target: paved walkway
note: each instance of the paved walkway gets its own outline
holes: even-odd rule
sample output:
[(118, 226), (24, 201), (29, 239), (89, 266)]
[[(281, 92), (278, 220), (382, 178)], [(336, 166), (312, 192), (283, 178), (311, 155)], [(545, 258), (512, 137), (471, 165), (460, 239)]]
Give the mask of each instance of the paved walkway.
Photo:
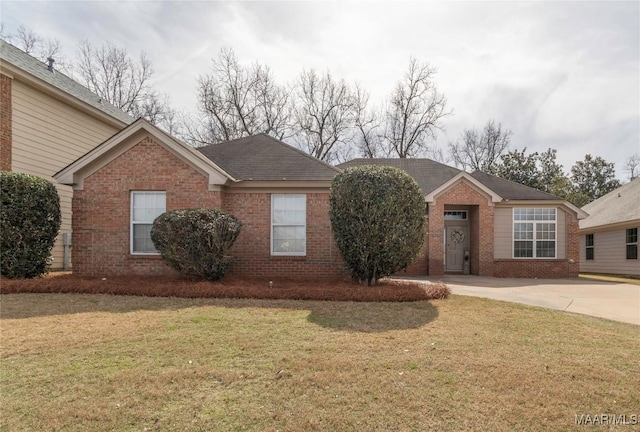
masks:
[(623, 283), (596, 281), (587, 279), (559, 279), (555, 280), (545, 279), (515, 279), (469, 276), (447, 275), (439, 278), (424, 277), (416, 279), (436, 281), (441, 280), (449, 286), (454, 294), (474, 296), (526, 304), (605, 318), (612, 320), (640, 325), (640, 286)]

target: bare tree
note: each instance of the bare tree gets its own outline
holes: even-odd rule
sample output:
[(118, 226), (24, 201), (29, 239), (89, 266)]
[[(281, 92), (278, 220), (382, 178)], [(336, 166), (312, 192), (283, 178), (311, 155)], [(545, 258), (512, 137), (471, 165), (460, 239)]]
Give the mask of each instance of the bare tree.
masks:
[(509, 130), (503, 130), (500, 123), (496, 124), (494, 120), (489, 120), (481, 132), (474, 129), (468, 129), (462, 132), (462, 137), (455, 144), (449, 143), (449, 154), (455, 166), (466, 171), (473, 171), (478, 170), (490, 173), (495, 173), (501, 157), (508, 149), (513, 132)]
[(295, 139), (299, 146), (314, 157), (330, 162), (344, 159), (348, 156), (343, 153), (350, 151), (349, 146), (353, 136), (353, 129), (355, 108), (354, 95), (344, 80), (335, 80), (328, 72), (321, 76), (314, 69), (303, 71), (299, 77), (296, 89), (297, 100), (294, 110), (294, 127), (296, 131)]
[(382, 142), (382, 137), (383, 127), (381, 122), (382, 114), (369, 108), (369, 93), (359, 85), (356, 84), (354, 94), (354, 112), (355, 116), (354, 120), (355, 136), (354, 140), (356, 148), (362, 157), (369, 158), (384, 157), (388, 156)]
[(446, 107), (446, 100), (443, 94), (439, 93), (433, 81), (436, 69), (427, 64), (420, 64), (415, 58), (411, 58), (408, 69), (403, 80), (399, 81), (393, 94), (387, 106), (385, 117), (386, 123), (386, 130), (384, 136), (385, 146), (399, 157), (404, 158), (424, 152), (428, 149), (428, 141), (434, 139), (438, 130), (442, 130), (441, 120), (453, 112)]
[(629, 176), (629, 180), (632, 181), (640, 176), (640, 153), (636, 153), (628, 157), (625, 161), (624, 170)]
[(204, 138), (213, 142), (228, 140), (260, 133), (267, 133), (279, 139), (284, 139), (289, 131), (290, 108), (289, 103), (289, 91), (283, 86), (277, 84), (269, 68), (256, 63), (250, 67), (244, 67), (238, 61), (233, 51), (229, 48), (222, 48), (218, 58), (214, 60), (212, 74), (199, 77), (198, 88), (199, 111), (204, 121), (200, 126), (190, 127), (192, 134), (191, 141), (198, 143)]
[(143, 51), (137, 61), (132, 60), (125, 48), (120, 48), (108, 42), (100, 47), (95, 47), (87, 41), (80, 43), (79, 58), (77, 64), (77, 70), (80, 81), (92, 91), (110, 103), (134, 116), (149, 97), (157, 97), (151, 85), (151, 79), (153, 72), (151, 64)]
[(26, 53), (36, 58), (41, 61), (46, 63), (50, 58), (55, 60), (55, 65), (56, 69), (65, 72), (69, 72), (71, 68), (62, 54), (62, 49), (60, 41), (54, 38), (43, 38), (32, 30), (22, 25), (18, 27), (15, 34), (9, 34), (5, 33), (4, 24), (0, 32), (1, 38), (21, 49)]

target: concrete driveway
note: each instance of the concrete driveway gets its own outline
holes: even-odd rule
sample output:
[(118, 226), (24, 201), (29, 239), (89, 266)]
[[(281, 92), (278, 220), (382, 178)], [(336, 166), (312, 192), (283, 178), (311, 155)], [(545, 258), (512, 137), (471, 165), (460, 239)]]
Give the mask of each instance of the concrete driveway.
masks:
[(472, 276), (447, 275), (439, 278), (426, 277), (421, 279), (433, 281), (441, 280), (449, 286), (454, 294), (481, 297), (531, 305), (600, 317), (612, 320), (640, 325), (640, 286), (625, 283), (607, 282), (584, 279), (512, 279)]

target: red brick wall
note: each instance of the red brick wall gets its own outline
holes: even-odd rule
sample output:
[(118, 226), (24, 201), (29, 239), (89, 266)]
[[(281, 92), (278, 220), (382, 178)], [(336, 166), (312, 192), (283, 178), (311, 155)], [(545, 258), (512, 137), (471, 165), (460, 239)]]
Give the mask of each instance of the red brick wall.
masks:
[(271, 195), (267, 193), (237, 193), (208, 191), (207, 178), (149, 138), (145, 138), (127, 152), (84, 180), (84, 189), (74, 191), (73, 206), (73, 250), (74, 272), (83, 276), (142, 274), (169, 274), (173, 272), (159, 256), (130, 255), (130, 192), (136, 190), (167, 191), (167, 210), (192, 207), (221, 208), (237, 216), (243, 224), (241, 233), (230, 253), (235, 260), (230, 269), (230, 274), (275, 278), (344, 277), (347, 273), (332, 236), (329, 219), (329, 193), (307, 193), (307, 255), (300, 257), (270, 256), (270, 223)]
[(75, 273), (84, 276), (143, 274), (168, 274), (174, 272), (157, 256), (134, 256), (130, 254), (130, 192), (136, 190), (167, 191), (167, 210), (194, 207), (221, 208), (221, 193), (208, 191), (208, 179), (149, 138), (145, 138), (132, 148), (86, 179), (83, 190), (75, 190), (73, 200), (73, 241), (72, 254)]
[(429, 240), (428, 275), (439, 276), (444, 274), (444, 246), (443, 237), (445, 205), (472, 206), (469, 214), (471, 231), (470, 248), (471, 255), (470, 270), (472, 274), (483, 276), (491, 276), (493, 272), (493, 219), (494, 207), (489, 205), (488, 197), (475, 189), (464, 180), (458, 182), (436, 198), (434, 203), (429, 204)]
[(428, 266), (428, 259), (429, 245), (428, 238), (429, 226), (428, 228), (429, 219), (427, 216), (425, 219), (425, 241), (420, 251), (416, 260), (405, 270), (397, 273), (398, 276), (408, 275), (413, 276), (419, 276), (427, 274)]
[(579, 224), (577, 218), (570, 213), (566, 213), (566, 233), (567, 237), (566, 242), (567, 248), (566, 255), (566, 259), (551, 260), (549, 259), (505, 259), (496, 260), (494, 267), (494, 276), (499, 277), (530, 278), (571, 278), (578, 277), (579, 269), (579, 239), (578, 232)]
[(249, 277), (282, 278), (292, 279), (301, 278), (334, 278), (348, 275), (338, 249), (334, 242), (329, 219), (329, 192), (324, 193), (306, 193), (307, 218), (306, 222), (307, 232), (306, 256), (272, 256), (270, 243), (271, 193), (224, 193), (224, 209), (239, 218), (243, 225), (241, 233), (229, 254), (235, 259), (229, 273), (245, 275)]
[(12, 80), (8, 77), (0, 74), (0, 170), (11, 171), (12, 162)]

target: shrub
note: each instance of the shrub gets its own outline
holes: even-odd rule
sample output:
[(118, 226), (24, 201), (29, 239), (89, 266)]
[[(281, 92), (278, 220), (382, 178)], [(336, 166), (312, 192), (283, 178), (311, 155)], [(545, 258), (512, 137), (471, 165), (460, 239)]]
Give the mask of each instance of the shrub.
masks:
[(0, 216), (0, 233), (1, 238), (0, 251), (0, 267), (2, 275), (9, 278), (31, 278), (39, 276), (47, 272), (51, 261), (51, 251), (60, 227), (61, 219), (60, 203), (58, 194), (54, 185), (45, 179), (31, 175), (19, 173), (0, 172), (0, 195), (1, 199)]
[(151, 239), (164, 260), (172, 267), (182, 274), (189, 277), (200, 277), (210, 280), (217, 280), (224, 276), (231, 259), (225, 255), (240, 234), (241, 224), (236, 217), (213, 209), (183, 209), (163, 213), (154, 221), (151, 233)]
[(362, 166), (348, 169), (337, 175), (332, 182), (330, 198), (330, 219), (337, 245), (352, 275), (362, 283), (374, 286), (379, 278), (390, 275), (405, 268), (415, 260), (424, 241), (424, 228), (425, 202), (419, 187), (412, 177), (403, 171), (392, 167), (378, 166)]

